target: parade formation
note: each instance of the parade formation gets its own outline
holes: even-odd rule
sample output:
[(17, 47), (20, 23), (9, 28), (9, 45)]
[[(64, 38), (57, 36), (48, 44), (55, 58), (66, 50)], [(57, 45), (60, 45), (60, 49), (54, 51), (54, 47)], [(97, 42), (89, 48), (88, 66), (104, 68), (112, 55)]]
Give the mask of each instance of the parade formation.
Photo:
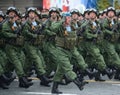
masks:
[(16, 78), (15, 74), (12, 72), (15, 72), (18, 78), (19, 82), (19, 88), (28, 88), (34, 86), (32, 81), (29, 77), (33, 74), (32, 70), (34, 70), (37, 78), (40, 80), (40, 85), (50, 87), (50, 83), (53, 82), (52, 88), (51, 89), (51, 93), (59, 94), (63, 93), (59, 89), (59, 85), (66, 85), (72, 82), (81, 90), (83, 90), (85, 85), (88, 84), (84, 78), (84, 77), (88, 75), (89, 79), (93, 79), (96, 81), (105, 81), (102, 76), (107, 75), (109, 79), (113, 79), (120, 80), (120, 20), (120, 10), (117, 10), (113, 7), (109, 7), (103, 11), (99, 11), (95, 9), (91, 8), (92, 9), (86, 9), (83, 14), (78, 9), (73, 9), (68, 12), (63, 13), (61, 9), (54, 7), (49, 8), (51, 9), (44, 9), (41, 11), (37, 10), (37, 8), (31, 7), (28, 8), (25, 13), (21, 13), (17, 8), (13, 7), (9, 7), (5, 14), (0, 10), (0, 88), (5, 89), (9, 89), (10, 85)]

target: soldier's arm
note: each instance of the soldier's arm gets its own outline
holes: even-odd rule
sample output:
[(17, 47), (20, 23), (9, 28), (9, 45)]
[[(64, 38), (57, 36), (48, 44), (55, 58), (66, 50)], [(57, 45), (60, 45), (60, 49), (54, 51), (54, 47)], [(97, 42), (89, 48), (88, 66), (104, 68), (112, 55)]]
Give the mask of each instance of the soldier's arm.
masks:
[(4, 23), (2, 27), (2, 35), (7, 38), (16, 38), (17, 36), (17, 34), (15, 34), (9, 31), (11, 31), (11, 30), (7, 23)]
[(91, 33), (92, 29), (91, 31), (89, 26), (87, 26), (85, 32), (84, 31), (84, 36), (88, 39), (97, 38), (97, 34), (95, 34)]
[(103, 32), (104, 33), (111, 35), (113, 34), (113, 32), (107, 29), (109, 28), (106, 18), (103, 23), (101, 25)]
[(56, 35), (56, 33), (52, 31), (54, 31), (54, 30), (51, 26), (47, 25), (46, 25), (44, 29), (44, 34), (48, 36), (52, 36)]
[(56, 35), (57, 34), (53, 32), (48, 29), (45, 29), (44, 32), (45, 35), (52, 36)]
[(112, 35), (113, 33), (114, 32), (107, 30), (109, 29), (103, 29), (103, 31), (104, 33)]
[(37, 34), (35, 34), (31, 32), (30, 31), (30, 27), (26, 24), (23, 28), (23, 35), (30, 38), (37, 38)]

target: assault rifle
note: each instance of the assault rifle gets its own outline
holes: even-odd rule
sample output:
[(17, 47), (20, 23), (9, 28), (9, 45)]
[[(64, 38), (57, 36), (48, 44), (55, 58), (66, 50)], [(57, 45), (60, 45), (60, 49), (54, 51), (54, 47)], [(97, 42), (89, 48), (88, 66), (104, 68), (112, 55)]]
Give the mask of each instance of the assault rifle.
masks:
[(94, 42), (96, 43), (98, 39), (98, 36), (102, 33), (100, 25), (98, 24), (97, 28), (94, 32), (97, 36), (97, 38), (94, 38), (93, 41)]

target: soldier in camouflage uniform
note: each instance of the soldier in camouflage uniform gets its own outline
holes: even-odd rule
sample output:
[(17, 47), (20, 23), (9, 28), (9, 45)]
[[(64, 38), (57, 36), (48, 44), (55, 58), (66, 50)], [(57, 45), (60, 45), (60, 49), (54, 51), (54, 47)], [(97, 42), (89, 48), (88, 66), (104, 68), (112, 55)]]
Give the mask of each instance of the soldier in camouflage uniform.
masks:
[[(120, 59), (118, 55), (119, 53), (118, 54), (119, 48), (119, 44), (117, 44), (117, 42), (119, 39), (118, 40), (119, 36), (119, 22), (116, 17), (116, 15), (115, 8), (111, 7), (110, 6), (107, 10), (107, 17), (108, 18), (104, 19), (103, 25), (102, 23), (103, 26), (104, 38), (105, 39), (103, 43), (103, 47), (102, 47), (104, 50), (104, 57), (105, 55), (106, 60), (106, 64), (111, 68), (117, 70), (116, 73), (115, 77), (113, 78), (117, 79), (120, 79), (119, 76), (119, 65), (120, 65), (119, 63)], [(111, 60), (108, 60), (106, 59), (110, 59)]]
[[(116, 10), (116, 14), (118, 22), (118, 28), (117, 29), (120, 34), (120, 10)], [(116, 47), (116, 50), (120, 58), (120, 44), (119, 43), (120, 39), (119, 38), (116, 44), (115, 43)]]
[(116, 43), (119, 37), (118, 21), (115, 16), (116, 15), (115, 8), (111, 7), (110, 6), (107, 10), (107, 13), (106, 13), (108, 17), (106, 18), (108, 19), (104, 19), (104, 23), (102, 25), (104, 26), (102, 26), (104, 34), (104, 38), (103, 45), (102, 49), (103, 48), (105, 53), (104, 54), (105, 59), (106, 57), (106, 62), (107, 66), (111, 67), (112, 68), (117, 70), (115, 77), (116, 79), (119, 78), (120, 66), (120, 58), (117, 52), (116, 53), (115, 44)]
[[(84, 83), (80, 82), (77, 78), (77, 75), (72, 70), (72, 65), (71, 65), (69, 57), (71, 56), (71, 54), (69, 51), (68, 52), (66, 47), (66, 51), (63, 46), (62, 48), (60, 45), (64, 46), (65, 44), (63, 40), (65, 36), (64, 32), (65, 32), (61, 26), (63, 26), (62, 24), (62, 20), (60, 21), (58, 21), (59, 17), (58, 17), (59, 12), (57, 8), (52, 7), (52, 9), (51, 7), (49, 11), (50, 17), (50, 18), (46, 25), (44, 32), (46, 33), (46, 42), (44, 48), (45, 49), (47, 54), (51, 61), (52, 60), (56, 65), (57, 63), (57, 69), (55, 73), (53, 81), (54, 81), (52, 89), (52, 93), (61, 94), (59, 93), (63, 93), (58, 90), (58, 86), (62, 79), (63, 79), (63, 75), (64, 76), (71, 81), (72, 81), (78, 86), (81, 91), (83, 88)], [(67, 47), (70, 47), (67, 45), (69, 44), (71, 46), (73, 45), (68, 43), (66, 43)], [(76, 37), (75, 36), (74, 32), (71, 33), (73, 33), (73, 37)], [(72, 39), (74, 40), (76, 38), (74, 38)], [(69, 37), (68, 38), (69, 40)], [(74, 45), (74, 42), (73, 44)]]
[(40, 84), (43, 85), (47, 85), (52, 81), (50, 80), (45, 76), (46, 72), (45, 69), (45, 65), (43, 57), (39, 48), (44, 37), (41, 32), (42, 32), (42, 24), (39, 22), (35, 20), (35, 15), (36, 9), (32, 7), (31, 7), (27, 9), (28, 20), (26, 22), (25, 26), (23, 28), (23, 34), (25, 38), (26, 42), (25, 43), (25, 51), (26, 55), (28, 60), (29, 58), (29, 63), (28, 61), (26, 65), (25, 66), (26, 72), (28, 72), (28, 68), (29, 70), (31, 66), (34, 65), (36, 70), (37, 76), (41, 81)]
[(8, 89), (8, 85), (7, 87), (6, 82), (9, 82), (5, 80), (8, 80), (6, 79), (4, 74), (6, 69), (5, 70), (6, 63), (7, 65), (7, 60), (8, 60), (4, 49), (5, 47), (5, 41), (2, 36), (1, 31), (2, 33), (2, 26), (4, 22), (5, 18), (5, 16), (1, 10), (0, 13), (0, 87), (4, 89)]
[(19, 78), (19, 87), (27, 88), (31, 86), (32, 85), (34, 84), (30, 82), (28, 82), (28, 80), (23, 69), (23, 64), (25, 63), (22, 63), (26, 61), (24, 61), (25, 57), (24, 59), (25, 56), (22, 50), (22, 48), (24, 44), (24, 39), (22, 35), (21, 36), (21, 32), (20, 28), (21, 29), (20, 25), (16, 22), (17, 20), (17, 16), (16, 18), (17, 12), (17, 11), (15, 7), (9, 7), (7, 11), (7, 15), (9, 15), (9, 17), (7, 21), (3, 24), (2, 30), (2, 34), (5, 39), (6, 43), (6, 45), (5, 50), (9, 60), (14, 68)]
[[(44, 44), (45, 46), (46, 42), (42, 42), (44, 43), (41, 53), (42, 52), (43, 55), (45, 60), (46, 68), (46, 77), (47, 75), (50, 79), (51, 78), (54, 76), (50, 74), (52, 73), (52, 72), (56, 70), (57, 66), (58, 65), (54, 63), (48, 56), (46, 52), (46, 49), (44, 49)], [(41, 14), (41, 18), (42, 24), (45, 28), (49, 20), (49, 13), (47, 12), (42, 12)], [(52, 64), (52, 68), (51, 66)]]
[(84, 19), (80, 21), (79, 22), (79, 27), (77, 31), (77, 36), (78, 36), (77, 40), (77, 44), (78, 50), (82, 55), (85, 59), (87, 53), (86, 52), (84, 48), (84, 45), (83, 34), (85, 30), (86, 25), (89, 23), (89, 17), (88, 12), (89, 14), (89, 9), (86, 9), (84, 12), (83, 17), (84, 15)]
[[(88, 65), (86, 64), (84, 59), (82, 55), (78, 52), (77, 48), (76, 47), (74, 48), (72, 53), (73, 53), (72, 63), (74, 64), (76, 70), (76, 68), (80, 69), (77, 71), (81, 71), (81, 74), (85, 75), (89, 75), (91, 79), (92, 77), (94, 73), (93, 73), (88, 69)], [(78, 36), (77, 37), (77, 42), (76, 42), (78, 46), (79, 43), (79, 48), (82, 48), (81, 44), (82, 46), (82, 40), (84, 40), (79, 38), (83, 35), (79, 35), (78, 32), (79, 31), (80, 31), (81, 26), (80, 28), (81, 24), (78, 20), (79, 12), (77, 9), (73, 9), (70, 11), (71, 15), (72, 22), (71, 23), (72, 31), (77, 31)]]
[(95, 80), (98, 81), (105, 81), (100, 77), (100, 73), (105, 74), (107, 74), (110, 79), (111, 79), (113, 75), (112, 72), (111, 72), (108, 70), (102, 54), (101, 53), (99, 48), (97, 44), (96, 45), (99, 34), (100, 31), (98, 31), (100, 28), (99, 22), (96, 20), (97, 12), (95, 9), (91, 9), (89, 12), (90, 19), (88, 25), (87, 23), (86, 30), (85, 30), (83, 35), (84, 37), (84, 48), (86, 51), (88, 55), (87, 54), (88, 58), (87, 61), (89, 61), (88, 64), (89, 66), (93, 68), (93, 67), (98, 70), (98, 72), (95, 77)]

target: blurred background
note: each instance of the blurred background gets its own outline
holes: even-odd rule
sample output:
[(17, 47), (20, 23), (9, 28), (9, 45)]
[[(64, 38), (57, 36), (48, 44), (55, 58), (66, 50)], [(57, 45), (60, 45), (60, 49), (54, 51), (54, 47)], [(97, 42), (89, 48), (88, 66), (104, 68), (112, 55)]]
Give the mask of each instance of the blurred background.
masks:
[(31, 6), (36, 7), (40, 10), (45, 9), (49, 9), (51, 7), (57, 7), (62, 9), (63, 11), (64, 12), (69, 11), (71, 9), (75, 8), (79, 10), (81, 11), (79, 12), (83, 12), (86, 8), (94, 8), (98, 10), (103, 10), (108, 7), (111, 6), (115, 7), (116, 9), (120, 9), (120, 0), (0, 0), (0, 10), (5, 11), (6, 11), (6, 10), (9, 6), (13, 6), (18, 8), (20, 11), (24, 12), (27, 8)]

